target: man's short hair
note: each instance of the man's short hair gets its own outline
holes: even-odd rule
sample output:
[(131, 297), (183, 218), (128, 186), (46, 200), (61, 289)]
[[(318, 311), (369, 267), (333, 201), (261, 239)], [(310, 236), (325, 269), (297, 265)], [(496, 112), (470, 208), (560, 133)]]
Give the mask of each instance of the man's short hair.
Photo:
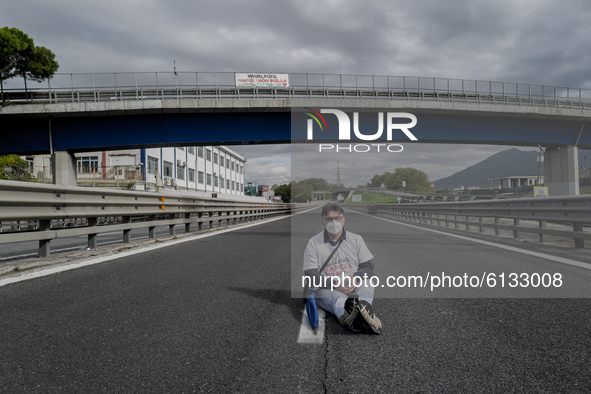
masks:
[(342, 215), (344, 215), (344, 211), (340, 204), (334, 203), (329, 203), (325, 205), (324, 204), (321, 214), (323, 219), (327, 214), (334, 211), (338, 212)]

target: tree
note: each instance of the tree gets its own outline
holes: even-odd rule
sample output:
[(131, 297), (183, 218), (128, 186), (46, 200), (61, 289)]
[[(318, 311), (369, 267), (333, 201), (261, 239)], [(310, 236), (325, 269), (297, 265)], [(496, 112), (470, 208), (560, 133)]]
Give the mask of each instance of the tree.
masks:
[(396, 168), (394, 174), (394, 189), (402, 189), (403, 181), (406, 181), (406, 187), (403, 189), (410, 191), (430, 191), (430, 182), (428, 176), (425, 172), (410, 167), (408, 168)]
[(34, 178), (29, 171), (29, 165), (27, 161), (22, 159), (17, 155), (12, 154), (10, 155), (0, 156), (0, 180), (32, 181), (34, 181)]
[(368, 184), (369, 187), (381, 187), (382, 183), (384, 184), (387, 189), (393, 189), (394, 181), (394, 174), (390, 172), (385, 172), (384, 174), (380, 175), (374, 175), (371, 180)]
[(407, 183), (403, 190), (411, 191), (430, 191), (430, 182), (426, 173), (422, 171), (408, 167), (410, 168), (396, 168), (394, 173), (386, 172), (381, 175), (375, 175), (367, 185), (371, 187), (380, 187), (383, 182), (387, 189), (399, 190), (403, 189), (403, 180)]
[(305, 202), (311, 200), (313, 191), (332, 191), (335, 189), (339, 188), (339, 186), (335, 184), (328, 183), (325, 179), (317, 178), (309, 178), (298, 182), (292, 181), (291, 186), (292, 196), (291, 201), (296, 202)]
[(275, 192), (275, 196), (281, 196), (283, 201), (283, 202), (288, 203), (291, 201), (291, 184), (278, 185), (274, 184), (276, 185), (273, 185), (272, 190)]
[(50, 50), (41, 46), (35, 46), (34, 41), (27, 34), (16, 28), (4, 27), (0, 29), (0, 85), (5, 80), (18, 76), (23, 77), (25, 82), (25, 91), (27, 79), (39, 82), (52, 77), (59, 67), (58, 63), (55, 59), (55, 54)]

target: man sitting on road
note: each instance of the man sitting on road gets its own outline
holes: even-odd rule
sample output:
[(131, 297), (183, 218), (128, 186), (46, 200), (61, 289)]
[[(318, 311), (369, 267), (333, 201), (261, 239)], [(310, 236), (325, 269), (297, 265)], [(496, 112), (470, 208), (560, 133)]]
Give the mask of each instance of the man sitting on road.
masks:
[[(342, 207), (335, 203), (329, 203), (323, 207), (321, 214), (324, 230), (309, 240), (304, 255), (304, 274), (311, 279), (311, 283), (320, 284), (315, 296), (317, 304), (327, 311), (339, 318), (340, 323), (355, 332), (362, 332), (370, 334), (379, 334), (382, 326), (380, 321), (373, 312), (372, 305), (374, 290), (369, 281), (373, 276), (374, 267), (373, 258), (361, 236), (346, 231), (343, 227), (345, 223), (344, 211)], [(337, 249), (328, 262), (327, 259), (336, 248)]]

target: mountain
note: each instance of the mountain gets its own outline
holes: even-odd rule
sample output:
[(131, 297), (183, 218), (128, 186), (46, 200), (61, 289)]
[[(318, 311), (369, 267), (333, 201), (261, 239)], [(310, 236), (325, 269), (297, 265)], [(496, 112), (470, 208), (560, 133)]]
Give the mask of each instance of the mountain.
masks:
[[(537, 158), (539, 155), (539, 151), (522, 151), (516, 148), (512, 148), (497, 153), (476, 164), (471, 166), (448, 177), (434, 181), (437, 188), (458, 188), (462, 186), (467, 189), (472, 186), (485, 188), (490, 186), (489, 178), (497, 178), (511, 176), (538, 176), (538, 167)], [(587, 165), (591, 168), (591, 151), (587, 150), (579, 150), (579, 166), (585, 166), (584, 156), (587, 155)], [(543, 176), (543, 165), (540, 172)]]

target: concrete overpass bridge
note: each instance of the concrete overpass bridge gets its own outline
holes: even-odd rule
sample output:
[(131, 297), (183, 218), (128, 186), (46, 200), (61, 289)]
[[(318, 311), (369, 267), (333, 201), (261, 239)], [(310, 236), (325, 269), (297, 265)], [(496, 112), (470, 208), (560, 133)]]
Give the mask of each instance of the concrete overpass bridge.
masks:
[[(578, 194), (577, 148), (591, 148), (591, 130), (584, 124), (591, 115), (591, 89), (532, 84), (435, 78), (326, 74), (289, 74), (289, 86), (280, 88), (236, 87), (234, 73), (148, 73), (58, 74), (47, 87), (35, 87), (26, 92), (19, 85), (3, 86), (5, 103), (0, 112), (2, 123), (0, 153), (28, 154), (55, 151), (69, 153), (112, 149), (221, 144), (251, 144), (336, 141), (336, 116), (326, 116), (330, 132), (313, 141), (306, 139), (305, 115), (293, 110), (309, 107), (320, 109), (339, 108), (348, 112), (402, 112), (414, 114), (419, 121), (412, 131), (420, 143), (484, 144), (545, 147), (546, 181), (553, 195)], [(393, 142), (409, 141), (403, 133), (391, 136)], [(373, 142), (386, 141), (384, 134)], [(363, 142), (353, 135), (351, 142)], [(65, 155), (66, 164), (72, 161)]]

